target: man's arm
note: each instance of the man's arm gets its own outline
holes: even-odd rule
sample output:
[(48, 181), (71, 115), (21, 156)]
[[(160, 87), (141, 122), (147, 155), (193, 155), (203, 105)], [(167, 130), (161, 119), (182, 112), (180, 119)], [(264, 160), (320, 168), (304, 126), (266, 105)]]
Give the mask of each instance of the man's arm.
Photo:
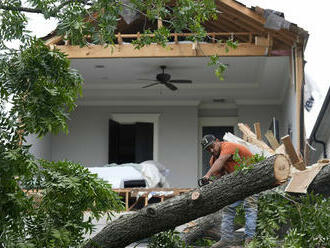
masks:
[(212, 175), (214, 175), (214, 173), (219, 172), (224, 170), (224, 166), (226, 162), (232, 155), (230, 154), (226, 154), (221, 156), (213, 163), (213, 165), (205, 175), (204, 178), (208, 178), (207, 179)]

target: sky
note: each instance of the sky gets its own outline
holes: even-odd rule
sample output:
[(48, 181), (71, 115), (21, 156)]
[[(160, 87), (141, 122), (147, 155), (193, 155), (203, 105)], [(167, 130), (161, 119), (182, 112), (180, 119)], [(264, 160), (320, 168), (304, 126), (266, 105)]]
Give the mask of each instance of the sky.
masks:
[[(284, 12), (286, 20), (296, 24), (308, 32), (310, 36), (309, 37), (305, 52), (305, 61), (307, 62), (305, 66), (305, 72), (312, 81), (313, 85), (312, 93), (315, 100), (312, 110), (309, 112), (305, 112), (305, 119), (309, 120), (306, 124), (306, 134), (309, 136), (330, 84), (330, 77), (328, 71), (329, 62), (327, 64), (327, 58), (330, 58), (330, 50), (327, 46), (327, 43), (330, 39), (330, 32), (328, 32), (328, 23), (330, 23), (330, 15), (328, 12), (329, 8), (325, 7), (327, 0), (316, 0), (312, 1), (308, 0), (238, 0), (249, 7), (254, 6), (258, 6), (265, 9), (271, 9)], [(29, 29), (38, 37), (45, 36), (56, 28), (56, 24), (53, 20), (45, 21), (40, 15), (34, 14), (29, 14), (30, 19), (29, 24)]]

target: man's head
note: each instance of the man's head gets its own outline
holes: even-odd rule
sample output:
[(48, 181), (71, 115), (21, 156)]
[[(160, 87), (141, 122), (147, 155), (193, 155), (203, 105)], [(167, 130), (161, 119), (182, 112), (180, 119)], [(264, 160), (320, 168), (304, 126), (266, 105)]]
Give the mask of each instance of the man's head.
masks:
[(202, 149), (206, 151), (207, 151), (214, 156), (219, 156), (220, 154), (220, 150), (221, 146), (219, 140), (213, 135), (208, 134), (203, 137), (201, 141)]

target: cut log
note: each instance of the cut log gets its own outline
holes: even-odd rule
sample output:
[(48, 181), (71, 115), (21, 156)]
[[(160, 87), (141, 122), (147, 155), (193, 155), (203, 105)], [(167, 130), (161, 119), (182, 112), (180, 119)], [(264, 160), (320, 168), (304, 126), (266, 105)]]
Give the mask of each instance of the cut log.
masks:
[(140, 210), (133, 214), (123, 216), (116, 220), (110, 223), (90, 240), (84, 247), (89, 248), (99, 247), (116, 248), (124, 247), (134, 242), (150, 236), (156, 233), (167, 230), (186, 223), (190, 221), (215, 212), (228, 205), (252, 195), (274, 187), (279, 181), (283, 181), (283, 176), (277, 179), (274, 170), (280, 170), (289, 171), (289, 162), (284, 155), (279, 154), (268, 158), (252, 167), (252, 169), (236, 172), (225, 176), (211, 184), (206, 185), (193, 191), (199, 193), (198, 199), (193, 200), (192, 197), (193, 192), (189, 192), (170, 199), (166, 201), (148, 206)]
[(220, 229), (222, 218), (222, 212), (221, 210), (214, 213), (199, 218), (190, 223), (190, 225), (185, 229), (184, 233), (181, 238), (186, 244), (190, 244), (201, 238), (202, 238), (209, 234), (208, 231), (211, 229), (218, 229), (218, 233), (214, 234), (214, 238), (218, 240), (220, 239)]

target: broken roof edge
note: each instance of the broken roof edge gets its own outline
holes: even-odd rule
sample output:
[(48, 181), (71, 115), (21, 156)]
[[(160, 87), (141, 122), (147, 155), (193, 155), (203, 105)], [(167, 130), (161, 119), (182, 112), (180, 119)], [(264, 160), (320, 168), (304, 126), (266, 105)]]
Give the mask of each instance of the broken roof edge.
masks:
[[(287, 30), (292, 33), (297, 35), (303, 40), (302, 45), (303, 43), (303, 49), (305, 50), (309, 36), (309, 32), (300, 27), (296, 24), (289, 21), (285, 19), (285, 13), (269, 9), (264, 9), (258, 6), (250, 6), (252, 7), (248, 9), (250, 9), (260, 16), (264, 17), (266, 21), (267, 18), (265, 18), (265, 11), (272, 12), (276, 15), (283, 19), (283, 21), (286, 21), (288, 25), (288, 29)], [(236, 2), (238, 1), (234, 0), (232, 0)], [(247, 8), (249, 7), (244, 6)]]
[[(236, 0), (216, 0), (216, 2), (224, 4), (231, 8), (235, 9), (239, 11), (243, 14), (252, 19), (256, 22), (263, 26), (268, 22), (264, 15), (265, 9), (257, 6), (250, 8)], [(283, 14), (283, 20), (287, 23), (288, 27), (287, 29), (271, 29), (264, 27), (267, 31), (267, 29), (277, 32), (283, 33), (283, 35), (294, 35), (298, 38), (296, 44), (301, 44), (304, 50), (305, 50), (309, 36), (308, 32), (298, 26), (298, 25), (285, 20), (283, 13), (277, 11), (269, 10), (275, 13)], [(55, 37), (56, 35), (57, 28), (51, 32), (47, 35), (40, 38), (49, 44), (52, 44), (51, 39)], [(281, 18), (281, 15), (278, 16)]]

